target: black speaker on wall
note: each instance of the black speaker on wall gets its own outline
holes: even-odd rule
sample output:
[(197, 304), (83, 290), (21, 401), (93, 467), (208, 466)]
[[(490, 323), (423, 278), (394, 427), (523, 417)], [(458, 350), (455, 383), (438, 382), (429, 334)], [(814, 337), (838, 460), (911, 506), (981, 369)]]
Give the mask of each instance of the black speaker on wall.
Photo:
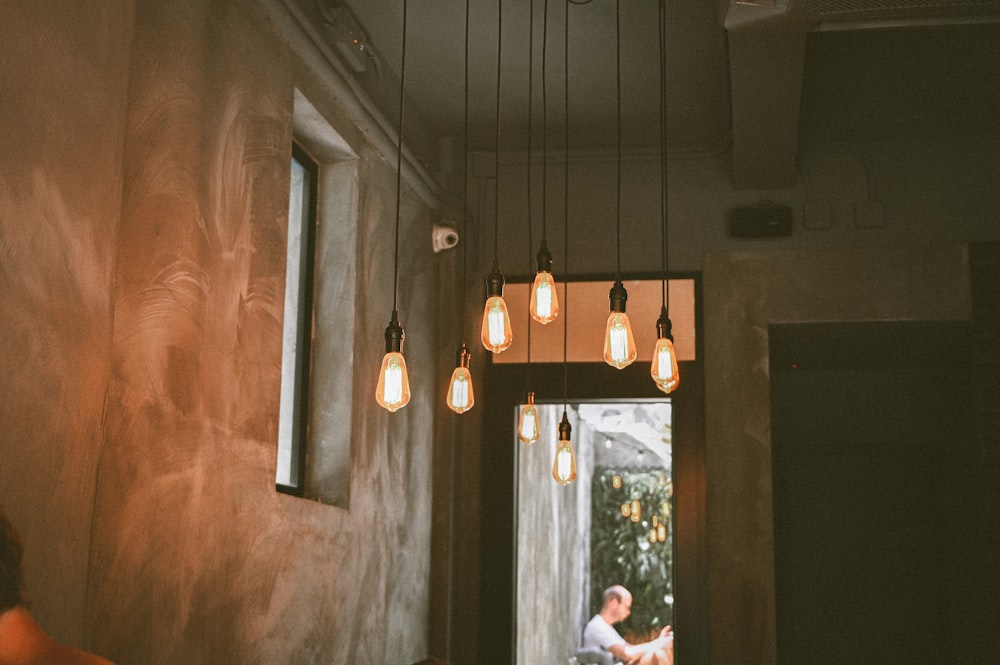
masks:
[(730, 236), (734, 238), (746, 238), (750, 239), (787, 237), (791, 235), (793, 215), (791, 207), (782, 205), (777, 205), (767, 201), (754, 205), (731, 208), (728, 215), (728, 227)]

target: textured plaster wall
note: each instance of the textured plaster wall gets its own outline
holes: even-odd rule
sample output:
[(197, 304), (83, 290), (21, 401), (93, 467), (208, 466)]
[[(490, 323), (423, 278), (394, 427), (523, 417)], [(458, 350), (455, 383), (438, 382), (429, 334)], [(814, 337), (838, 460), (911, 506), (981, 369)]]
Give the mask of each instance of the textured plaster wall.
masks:
[(105, 422), (104, 406), (109, 376), (117, 234), (120, 222), (128, 60), (132, 31), (132, 2), (114, 0), (97, 4), (6, 2), (0, 5), (0, 376), (0, 501), (20, 531), (26, 546), (25, 576), (37, 619), (59, 640), (82, 646), (86, 641), (86, 584), (96, 469), (103, 446)]
[[(735, 190), (731, 181), (731, 155), (673, 156), (668, 163), (669, 264), (670, 270), (700, 270), (705, 252), (766, 249), (797, 250), (964, 242), (1000, 239), (996, 210), (1000, 208), (1000, 135), (813, 145), (799, 148), (797, 181), (792, 188), (777, 190)], [(614, 153), (573, 154), (569, 165), (569, 270), (580, 273), (611, 273), (615, 270), (616, 164)], [(653, 272), (662, 269), (659, 154), (626, 153), (622, 162), (621, 267), (626, 272)], [(526, 168), (524, 154), (501, 153), (499, 252), (500, 265), (510, 275), (530, 273), (527, 237)], [(726, 217), (731, 207), (756, 204), (765, 199), (793, 209), (793, 234), (789, 237), (762, 241), (729, 238)], [(547, 165), (546, 226), (556, 274), (564, 269), (564, 162), (561, 154)], [(542, 226), (541, 157), (533, 155), (533, 245), (537, 251)], [(487, 185), (481, 190), (489, 201), (485, 219), (492, 221), (493, 155), (476, 154), (475, 172)], [(491, 232), (482, 237), (480, 269), (485, 275), (493, 256), (493, 237)], [(872, 222), (858, 216), (857, 210), (873, 202), (881, 212)]]
[[(403, 193), (399, 303), (414, 400), (392, 417), (374, 404), (375, 379), (391, 307), (395, 175), (327, 91), (308, 76), (252, 4), (233, 0), (183, 0), (173, 3), (104, 2), (80, 11), (27, 2), (0, 8), (0, 200), (3, 369), (0, 498), (25, 532), (36, 613), (57, 636), (123, 663), (410, 663), (427, 656), (432, 438), (436, 401), (437, 264), (429, 246), (430, 214), (406, 188)], [(354, 318), (354, 373), (344, 376), (355, 394), (351, 427), (351, 493), (349, 510), (277, 494), (274, 489), (293, 86), (303, 84), (358, 155), (358, 306), (343, 313)]]
[(968, 320), (972, 312), (967, 251), (963, 246), (945, 245), (909, 248), (808, 251), (712, 253), (704, 261), (706, 404), (706, 479), (709, 664), (738, 663), (749, 665), (773, 665), (776, 661), (769, 368), (768, 324), (778, 322), (925, 320)]

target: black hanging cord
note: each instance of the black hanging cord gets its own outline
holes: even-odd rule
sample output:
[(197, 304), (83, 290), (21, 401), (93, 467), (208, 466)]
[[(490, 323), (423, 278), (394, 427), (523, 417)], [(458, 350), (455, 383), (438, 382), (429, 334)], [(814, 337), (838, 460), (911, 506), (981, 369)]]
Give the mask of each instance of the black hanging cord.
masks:
[(564, 186), (564, 209), (565, 213), (564, 230), (564, 257), (565, 269), (563, 285), (563, 320), (564, 328), (563, 351), (563, 387), (564, 417), (566, 416), (568, 388), (568, 370), (567, 349), (568, 327), (568, 291), (569, 271), (568, 248), (569, 226), (568, 198), (569, 170), (569, 83), (568, 71), (569, 57), (569, 33), (568, 29), (569, 13), (569, 4), (574, 0), (567, 0), (565, 8), (564, 43), (565, 62), (564, 67), (564, 113), (565, 117), (564, 126), (565, 159)]
[(569, 18), (569, 5), (574, 0), (567, 0), (565, 7), (564, 36), (564, 163), (564, 224), (568, 226), (569, 215), (568, 202), (569, 180), (569, 78), (568, 74), (569, 54), (568, 42), (569, 36), (568, 24)]
[(495, 178), (494, 213), (494, 266), (498, 266), (498, 231), (499, 209), (499, 160), (500, 138), (500, 107), (501, 77), (502, 33), (502, 0), (498, 0), (497, 5), (498, 9), (497, 28), (498, 41), (497, 50), (497, 74), (496, 107), (495, 150)]
[(532, 217), (532, 165), (531, 152), (533, 145), (532, 135), (533, 125), (532, 107), (533, 97), (533, 30), (534, 0), (530, 0), (529, 9), (528, 70), (528, 82), (527, 115), (528, 119), (527, 130), (527, 177), (526, 181), (527, 189), (527, 214), (529, 261), (529, 275), (534, 264), (533, 258), (532, 239), (533, 234)]
[(542, 104), (542, 158), (543, 164), (542, 187), (542, 247), (546, 245), (547, 211), (547, 195), (546, 191), (547, 181), (547, 104), (546, 81), (547, 45), (547, 28), (548, 0), (543, 3), (542, 63), (541, 78)]
[(662, 305), (665, 311), (669, 311), (669, 297), (667, 265), (668, 261), (668, 242), (667, 238), (668, 222), (667, 173), (668, 164), (666, 142), (667, 107), (666, 70), (666, 29), (665, 0), (659, 0), (659, 22), (658, 26), (659, 38), (660, 86), (660, 129), (661, 185), (662, 237), (662, 263), (663, 267), (662, 290)]
[[(533, 88), (533, 32), (534, 0), (529, 3), (528, 76), (528, 87), (527, 110), (528, 123), (527, 128), (527, 211), (529, 275), (534, 264), (533, 258), (532, 195), (532, 132), (533, 118), (532, 114)], [(531, 392), (531, 315), (529, 306), (527, 313), (527, 359), (526, 376), (527, 390)]]
[(407, 10), (407, 0), (403, 0), (403, 12), (401, 50), (400, 83), (397, 147), (397, 164), (395, 231), (393, 294), (393, 320), (397, 310), (399, 239), (401, 196), (401, 166), (403, 146), (403, 115), (404, 111), (406, 40)]
[(469, 1), (466, 0), (465, 23), (464, 66), (464, 133), (463, 156), (463, 194), (462, 198), (463, 212), (463, 240), (461, 291), (462, 295), (459, 299), (462, 345), (466, 344), (466, 329), (464, 311), (464, 296), (467, 284), (467, 258), (469, 241), (468, 230), (468, 169), (469, 135), (469, 32), (470, 20)]
[(621, 199), (622, 145), (621, 100), (621, 59), (620, 36), (620, 0), (616, 0), (616, 75), (617, 97), (617, 180), (616, 203), (616, 251), (617, 259), (616, 278), (620, 279), (621, 270), (620, 251)]

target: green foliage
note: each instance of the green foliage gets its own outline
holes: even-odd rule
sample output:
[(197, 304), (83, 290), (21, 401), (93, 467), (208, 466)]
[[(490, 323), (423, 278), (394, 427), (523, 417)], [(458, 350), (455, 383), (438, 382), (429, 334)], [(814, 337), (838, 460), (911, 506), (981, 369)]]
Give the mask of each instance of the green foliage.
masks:
[[(657, 469), (615, 469), (597, 468), (594, 475), (592, 493), (591, 567), (591, 613), (600, 612), (603, 590), (614, 584), (622, 584), (633, 593), (632, 615), (618, 628), (625, 635), (632, 634), (644, 640), (650, 631), (672, 623), (672, 607), (666, 600), (673, 595), (672, 576), (673, 551), (672, 510), (672, 485), (665, 472)], [(650, 543), (654, 515), (666, 524), (666, 542)], [(628, 516), (623, 515), (622, 504), (637, 499), (641, 506), (641, 519), (637, 524)], [(621, 487), (615, 489), (613, 481), (616, 474), (622, 478)]]

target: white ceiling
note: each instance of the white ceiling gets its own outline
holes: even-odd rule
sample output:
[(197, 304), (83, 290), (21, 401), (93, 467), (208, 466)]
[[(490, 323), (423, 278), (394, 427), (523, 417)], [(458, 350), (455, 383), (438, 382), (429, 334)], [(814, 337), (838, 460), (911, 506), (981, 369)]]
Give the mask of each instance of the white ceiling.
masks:
[[(732, 153), (734, 184), (738, 187), (783, 187), (792, 181), (797, 147), (803, 142), (815, 143), (1000, 133), (1000, 0), (666, 0), (667, 145), (669, 153)], [(566, 64), (568, 56), (570, 146), (574, 149), (612, 149), (617, 142), (616, 0), (501, 0), (503, 24), (500, 86), (501, 150), (527, 149), (528, 72), (532, 77), (533, 147), (541, 149), (543, 29), (545, 25), (547, 146), (556, 150), (563, 145)], [(454, 0), (409, 0), (407, 13), (406, 90), (434, 133), (462, 140), (464, 123), (465, 3)], [(621, 0), (621, 138), (625, 148), (659, 147), (658, 4), (656, 0)], [(471, 149), (492, 150), (496, 140), (498, 0), (469, 0), (469, 112)], [(366, 34), (370, 57), (379, 60), (378, 71), (399, 72), (403, 0), (313, 0), (328, 13), (347, 5)], [(563, 38), (568, 7), (569, 48)]]

